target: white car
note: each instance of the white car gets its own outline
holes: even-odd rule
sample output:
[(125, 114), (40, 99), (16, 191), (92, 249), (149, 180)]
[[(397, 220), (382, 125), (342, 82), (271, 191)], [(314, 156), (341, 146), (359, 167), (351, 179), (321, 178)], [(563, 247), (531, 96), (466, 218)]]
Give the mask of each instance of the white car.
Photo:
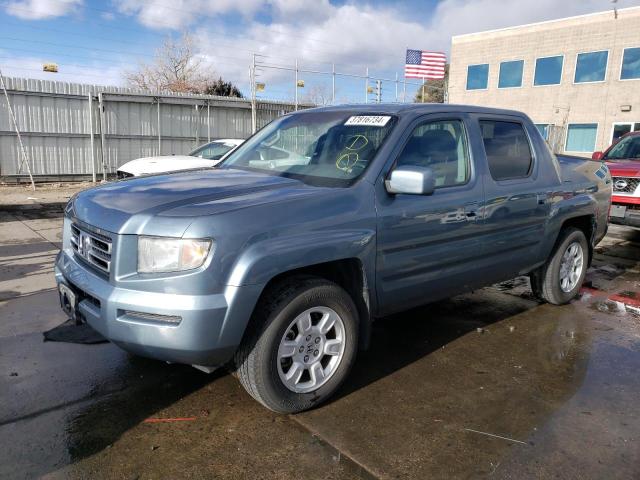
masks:
[(163, 173), (196, 168), (211, 167), (216, 165), (228, 154), (245, 141), (241, 139), (219, 139), (203, 145), (186, 155), (178, 155), (160, 156), (139, 158), (128, 162), (119, 167), (117, 171), (117, 176), (119, 179), (150, 174)]

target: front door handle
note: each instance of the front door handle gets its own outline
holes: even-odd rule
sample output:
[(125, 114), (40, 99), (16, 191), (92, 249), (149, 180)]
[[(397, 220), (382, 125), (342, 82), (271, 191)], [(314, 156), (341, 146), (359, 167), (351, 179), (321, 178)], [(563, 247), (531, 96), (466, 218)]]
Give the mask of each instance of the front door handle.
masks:
[(464, 211), (467, 218), (468, 219), (473, 221), (474, 220), (478, 220), (480, 217), (480, 205), (481, 204), (473, 202), (475, 203), (470, 203), (465, 205), (464, 207)]

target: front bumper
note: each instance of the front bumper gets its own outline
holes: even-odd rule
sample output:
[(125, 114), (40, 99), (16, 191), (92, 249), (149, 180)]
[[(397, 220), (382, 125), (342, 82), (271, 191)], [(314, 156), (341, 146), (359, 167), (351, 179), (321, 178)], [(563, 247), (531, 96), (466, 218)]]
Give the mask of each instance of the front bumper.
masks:
[(629, 204), (615, 203), (615, 205), (625, 206), (626, 208), (624, 215), (624, 217), (620, 216), (609, 216), (609, 222), (615, 224), (630, 226), (640, 228), (640, 205), (633, 204)]
[(79, 298), (77, 311), (96, 330), (123, 349), (139, 355), (166, 361), (208, 367), (217, 367), (229, 361), (239, 344), (262, 287), (257, 285), (242, 287), (227, 286), (223, 293), (208, 295), (183, 295), (148, 292), (117, 287), (79, 263), (71, 254), (62, 250), (56, 258), (55, 275), (57, 284), (64, 283), (78, 293)]

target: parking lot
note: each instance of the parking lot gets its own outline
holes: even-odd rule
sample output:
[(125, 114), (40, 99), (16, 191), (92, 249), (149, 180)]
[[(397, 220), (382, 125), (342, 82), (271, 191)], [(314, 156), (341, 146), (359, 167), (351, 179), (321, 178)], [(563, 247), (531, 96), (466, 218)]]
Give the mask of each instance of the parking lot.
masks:
[(43, 341), (42, 332), (63, 323), (53, 276), (53, 260), (60, 245), (62, 209), (73, 188), (31, 191), (3, 186), (0, 223), (0, 477), (5, 478), (239, 478), (478, 478), (638, 478), (640, 474), (640, 377), (640, 232), (612, 226), (597, 251), (580, 299), (562, 308), (539, 303), (531, 296), (527, 280), (522, 278), (377, 321), (370, 350), (361, 354), (347, 383), (329, 403), (306, 413), (290, 416), (276, 415), (255, 403), (233, 377), (222, 371), (208, 375), (187, 366), (171, 365), (131, 356), (109, 343), (87, 345)]

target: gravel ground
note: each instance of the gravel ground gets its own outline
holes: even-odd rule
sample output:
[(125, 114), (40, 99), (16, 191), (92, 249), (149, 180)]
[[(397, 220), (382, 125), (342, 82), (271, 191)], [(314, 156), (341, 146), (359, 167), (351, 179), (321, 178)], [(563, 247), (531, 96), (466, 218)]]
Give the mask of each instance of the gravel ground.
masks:
[(36, 191), (32, 190), (31, 185), (10, 185), (0, 183), (0, 205), (5, 206), (13, 206), (16, 208), (21, 205), (37, 205), (55, 203), (66, 203), (71, 196), (80, 191), (95, 186), (90, 182), (71, 182), (67, 183), (54, 183), (36, 184)]

